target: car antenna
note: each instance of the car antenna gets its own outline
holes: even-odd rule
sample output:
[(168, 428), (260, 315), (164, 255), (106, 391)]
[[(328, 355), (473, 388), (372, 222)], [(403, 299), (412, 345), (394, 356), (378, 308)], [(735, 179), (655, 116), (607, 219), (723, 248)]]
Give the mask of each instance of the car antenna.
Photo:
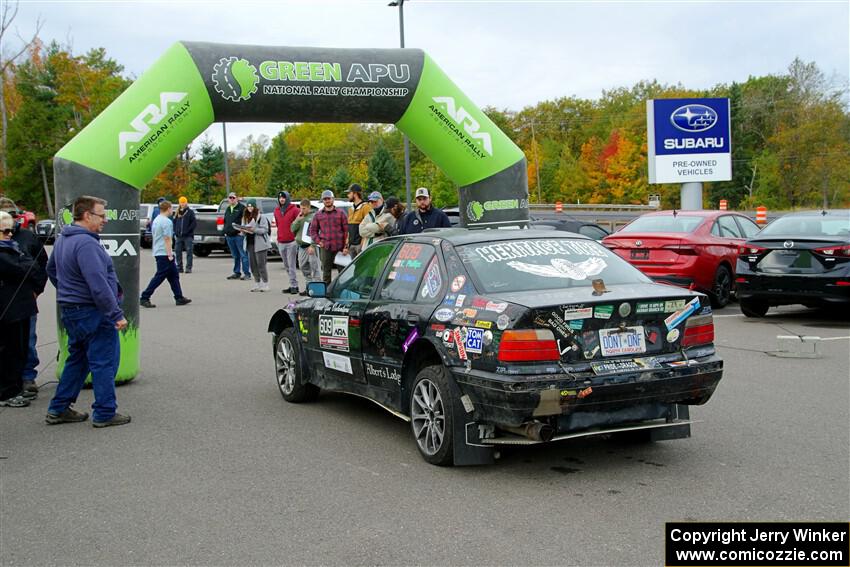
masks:
[(674, 208), (672, 212), (673, 217), (676, 217), (677, 215), (677, 210)]

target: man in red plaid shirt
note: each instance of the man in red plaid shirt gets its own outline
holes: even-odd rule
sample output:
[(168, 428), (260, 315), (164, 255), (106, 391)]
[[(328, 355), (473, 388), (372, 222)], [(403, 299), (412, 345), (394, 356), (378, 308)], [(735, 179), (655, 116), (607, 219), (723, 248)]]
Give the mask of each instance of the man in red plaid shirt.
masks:
[(326, 285), (330, 285), (335, 256), (339, 252), (347, 253), (348, 219), (346, 213), (336, 208), (334, 204), (334, 195), (332, 191), (325, 189), (321, 196), (324, 207), (316, 212), (310, 224), (308, 234), (315, 244), (319, 247), (323, 278)]

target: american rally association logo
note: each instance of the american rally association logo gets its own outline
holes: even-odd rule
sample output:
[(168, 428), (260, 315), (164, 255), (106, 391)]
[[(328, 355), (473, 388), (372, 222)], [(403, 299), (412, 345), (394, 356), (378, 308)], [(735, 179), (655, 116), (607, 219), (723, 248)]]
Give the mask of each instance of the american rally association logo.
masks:
[(215, 89), (224, 99), (236, 102), (249, 99), (258, 90), (259, 78), (256, 68), (246, 60), (232, 56), (219, 59), (218, 63), (214, 65), (212, 79)]
[(708, 106), (697, 104), (691, 104), (680, 107), (673, 111), (670, 118), (672, 125), (678, 129), (685, 132), (702, 132), (710, 129), (717, 123), (718, 115), (716, 111)]

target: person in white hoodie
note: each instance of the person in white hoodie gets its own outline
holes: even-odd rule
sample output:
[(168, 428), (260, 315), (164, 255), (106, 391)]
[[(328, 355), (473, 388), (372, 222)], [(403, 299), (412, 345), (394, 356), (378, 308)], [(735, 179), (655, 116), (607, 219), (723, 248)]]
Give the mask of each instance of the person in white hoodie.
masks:
[(244, 236), (243, 247), (249, 258), (250, 269), (254, 277), (255, 284), (250, 291), (255, 292), (264, 292), (269, 290), (267, 263), (267, 257), (268, 251), (271, 247), (270, 238), (271, 226), (269, 220), (261, 214), (254, 199), (248, 199), (241, 225), (234, 225)]
[(397, 234), (396, 228), (398, 220), (404, 213), (405, 205), (399, 201), (396, 197), (393, 196), (386, 199), (381, 213), (376, 217), (374, 210), (370, 212), (360, 225), (359, 229), (359, 233), (362, 239), (362, 249), (364, 250), (370, 245), (385, 238)]

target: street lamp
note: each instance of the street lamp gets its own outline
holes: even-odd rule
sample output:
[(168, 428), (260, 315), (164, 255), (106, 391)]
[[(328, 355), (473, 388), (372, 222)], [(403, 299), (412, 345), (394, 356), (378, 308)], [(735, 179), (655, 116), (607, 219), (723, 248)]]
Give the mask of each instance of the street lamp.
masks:
[[(412, 210), (411, 197), (410, 160), (409, 140), (406, 134), (403, 134), (404, 154), (407, 210)], [(390, 7), (399, 7), (400, 48), (405, 48), (404, 35), (404, 29), (403, 6), (405, 0), (394, 0), (387, 5)]]

